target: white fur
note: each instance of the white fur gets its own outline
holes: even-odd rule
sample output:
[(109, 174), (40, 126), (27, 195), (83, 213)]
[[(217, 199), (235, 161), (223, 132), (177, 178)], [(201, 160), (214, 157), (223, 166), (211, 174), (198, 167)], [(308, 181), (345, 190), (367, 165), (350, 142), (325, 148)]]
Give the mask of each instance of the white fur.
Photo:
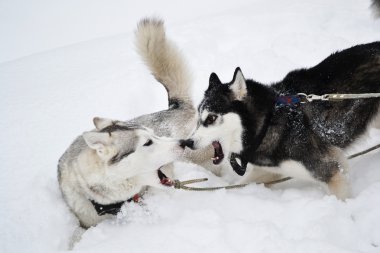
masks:
[[(107, 165), (108, 160), (122, 150), (125, 145), (123, 142), (132, 141), (130, 135), (124, 135), (122, 131), (119, 134), (118, 131), (112, 133), (110, 137), (108, 133), (90, 132), (84, 133), (84, 137), (89, 134), (100, 135), (100, 139), (106, 137), (102, 145), (98, 143), (94, 146), (88, 146), (92, 149), (97, 151), (97, 155), (100, 159), (99, 163), (106, 168), (110, 168), (104, 176), (114, 176), (116, 180), (124, 180), (122, 178), (126, 178), (133, 177), (139, 174), (151, 171), (155, 171), (163, 165), (173, 161), (182, 154), (183, 150), (179, 145), (178, 140), (164, 137), (159, 137), (154, 135), (153, 132), (146, 129), (131, 130), (138, 136), (136, 145), (137, 149), (132, 153), (114, 165)], [(143, 146), (148, 140), (152, 140), (153, 144), (149, 146)], [(101, 155), (99, 152), (99, 146), (103, 146)], [(92, 150), (88, 152), (93, 152)]]
[(299, 179), (311, 181), (316, 181), (312, 176), (310, 173), (302, 163), (292, 160), (287, 160), (282, 162), (281, 162), (279, 166), (277, 167), (259, 166), (260, 169), (273, 173), (281, 174), (281, 175), (293, 177)]
[[(231, 112), (223, 115), (217, 114), (218, 117), (213, 124), (206, 127), (200, 124), (191, 137), (194, 141), (194, 146), (196, 149), (203, 148), (210, 144), (214, 141), (219, 141), (222, 146), (223, 151), (226, 155), (232, 152), (239, 153), (242, 149), (242, 137), (243, 129), (239, 115)], [(203, 123), (209, 114), (207, 110), (202, 111), (200, 116)]]
[(234, 99), (242, 101), (247, 94), (247, 88), (245, 79), (240, 69), (236, 72), (234, 79), (234, 81), (230, 86), (230, 88), (234, 94)]

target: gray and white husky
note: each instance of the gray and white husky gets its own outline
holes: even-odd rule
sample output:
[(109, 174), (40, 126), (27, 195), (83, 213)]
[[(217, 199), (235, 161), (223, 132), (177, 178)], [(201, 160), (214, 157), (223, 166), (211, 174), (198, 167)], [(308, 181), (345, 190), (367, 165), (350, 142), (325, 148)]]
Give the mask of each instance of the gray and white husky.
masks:
[(196, 123), (196, 111), (193, 106), (190, 96), (191, 78), (183, 58), (177, 49), (166, 37), (162, 21), (155, 19), (144, 19), (138, 25), (136, 32), (136, 42), (137, 50), (156, 79), (163, 84), (168, 93), (169, 106), (167, 110), (145, 115), (126, 122), (99, 118), (94, 118), (95, 130), (83, 133), (71, 145), (59, 160), (58, 169), (59, 184), (64, 198), (71, 210), (79, 220), (82, 228), (88, 228), (117, 213), (124, 202), (128, 201), (147, 186), (161, 187), (159, 175), (163, 175), (159, 169), (171, 177), (170, 163), (181, 158), (202, 165), (212, 164), (209, 160), (210, 153), (214, 151), (211, 146), (199, 152), (192, 152), (186, 151), (184, 157), (184, 145), (180, 146), (175, 138), (186, 138)]
[[(244, 175), (247, 164), (253, 164), (265, 170), (297, 178), (313, 180), (327, 184), (330, 192), (342, 199), (349, 197), (349, 188), (346, 181), (347, 161), (342, 152), (364, 133), (368, 126), (379, 113), (380, 98), (361, 99), (338, 101), (316, 101), (311, 103), (297, 104), (297, 96), (283, 96), (301, 93), (322, 95), (330, 93), (380, 93), (380, 41), (368, 44), (360, 45), (333, 54), (314, 67), (292, 71), (280, 82), (267, 86), (252, 80), (246, 80), (238, 67), (235, 71), (233, 79), (230, 83), (223, 84), (215, 73), (210, 74), (209, 86), (199, 107), (199, 116), (198, 125), (191, 138), (185, 141), (187, 146), (196, 149), (212, 144), (215, 148), (213, 159), (215, 164), (219, 164), (227, 158), (234, 170), (240, 175)], [(281, 104), (284, 98), (292, 100), (296, 103)]]

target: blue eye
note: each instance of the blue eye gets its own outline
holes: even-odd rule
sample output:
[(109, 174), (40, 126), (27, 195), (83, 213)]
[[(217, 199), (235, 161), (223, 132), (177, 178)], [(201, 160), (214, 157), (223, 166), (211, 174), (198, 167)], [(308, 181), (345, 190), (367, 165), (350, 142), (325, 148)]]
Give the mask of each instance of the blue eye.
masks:
[(150, 138), (143, 146), (149, 146), (153, 144), (153, 142)]

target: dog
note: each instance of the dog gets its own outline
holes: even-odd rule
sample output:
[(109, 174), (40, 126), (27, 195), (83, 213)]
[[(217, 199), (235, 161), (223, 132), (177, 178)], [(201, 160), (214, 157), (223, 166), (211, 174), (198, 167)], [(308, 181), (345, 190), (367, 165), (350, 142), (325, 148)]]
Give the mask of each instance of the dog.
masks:
[[(131, 200), (137, 194), (144, 190), (146, 185), (160, 187), (160, 177), (164, 174), (171, 176), (171, 166), (167, 165), (183, 156), (184, 150), (175, 139), (170, 139), (166, 137), (179, 138), (187, 137), (196, 121), (195, 110), (190, 97), (191, 78), (184, 60), (178, 49), (166, 38), (163, 22), (158, 19), (144, 19), (139, 23), (135, 34), (137, 51), (156, 79), (163, 84), (168, 93), (169, 106), (167, 110), (141, 116), (126, 122), (101, 118), (94, 118), (94, 124), (97, 129), (81, 134), (69, 147), (59, 160), (58, 167), (58, 181), (64, 199), (79, 221), (81, 227), (88, 228), (97, 224), (103, 220), (114, 216), (125, 202)], [(207, 148), (200, 152), (190, 152), (186, 151), (188, 160), (200, 164), (207, 163)], [(160, 173), (156, 172), (161, 168)]]
[(62, 192), (67, 203), (78, 218), (83, 228), (95, 225), (104, 219), (116, 214), (125, 202), (135, 200), (139, 196), (133, 196), (140, 192), (143, 186), (159, 186), (159, 176), (157, 172), (161, 167), (179, 158), (184, 153), (184, 148), (174, 139), (156, 136), (153, 131), (140, 125), (130, 124), (123, 122), (99, 118), (95, 118), (94, 122), (97, 128), (96, 130), (83, 133), (71, 146), (61, 159), (59, 163), (59, 181)]
[[(308, 103), (299, 103), (295, 100), (304, 96), (287, 96), (302, 93), (310, 94), (349, 93), (380, 93), (380, 42), (360, 45), (334, 53), (312, 68), (292, 71), (281, 81), (268, 86), (249, 79), (245, 79), (240, 68), (236, 69), (231, 82), (223, 84), (215, 73), (210, 74), (208, 87), (198, 108), (199, 120), (191, 138), (181, 142), (193, 149), (200, 149), (212, 143), (214, 150), (213, 161), (217, 166), (227, 158), (237, 174), (244, 175), (248, 163), (268, 171), (296, 178), (311, 180), (323, 183), (338, 199), (345, 199), (350, 196), (346, 176), (348, 165), (343, 151), (365, 133), (366, 129), (379, 113), (380, 98), (374, 98), (334, 101), (316, 101)], [(285, 98), (293, 99), (295, 103), (285, 104), (278, 103)]]

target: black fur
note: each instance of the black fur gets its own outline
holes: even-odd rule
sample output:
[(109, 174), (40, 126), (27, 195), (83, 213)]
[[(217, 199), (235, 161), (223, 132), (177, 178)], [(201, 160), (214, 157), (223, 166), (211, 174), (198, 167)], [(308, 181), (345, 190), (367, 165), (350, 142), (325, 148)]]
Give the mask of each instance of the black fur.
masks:
[(234, 95), (229, 86), (234, 82), (222, 84), (216, 74), (210, 74), (210, 84), (200, 105), (199, 110), (207, 109), (208, 111), (223, 114), (230, 112), (236, 112), (240, 116), (244, 130), (243, 137), (243, 150), (239, 155), (243, 162), (248, 162), (262, 166), (278, 166), (282, 161), (293, 160), (301, 162), (318, 181), (329, 182), (330, 178), (341, 168), (340, 159), (332, 150), (336, 147), (344, 149), (364, 133), (371, 119), (378, 113), (380, 98), (348, 100), (336, 102), (322, 101), (302, 104), (295, 108), (291, 106), (276, 107), (275, 104), (277, 96), (301, 93), (322, 95), (328, 93), (380, 93), (380, 41), (368, 44), (360, 45), (333, 54), (314, 67), (292, 71), (280, 82), (267, 86), (252, 80), (246, 80), (247, 90), (247, 95), (242, 101), (234, 100)]

